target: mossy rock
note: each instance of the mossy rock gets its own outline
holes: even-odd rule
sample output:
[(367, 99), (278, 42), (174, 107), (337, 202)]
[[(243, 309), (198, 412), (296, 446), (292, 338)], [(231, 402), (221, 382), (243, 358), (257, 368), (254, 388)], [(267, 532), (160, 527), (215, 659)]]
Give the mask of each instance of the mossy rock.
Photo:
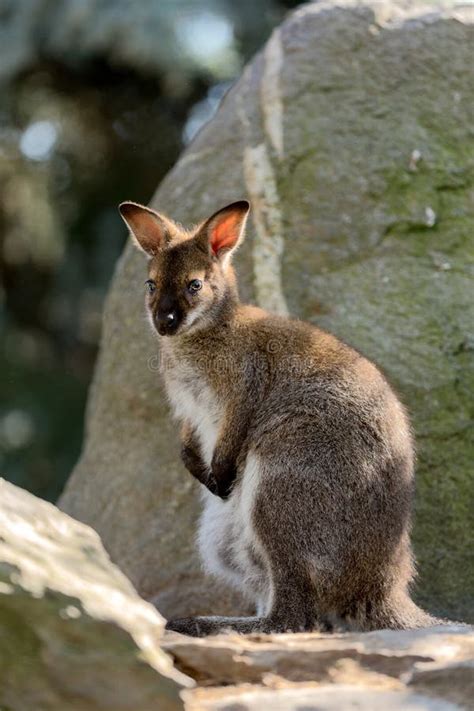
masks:
[[(332, 331), (378, 363), (394, 384), (411, 413), (418, 446), (416, 515), (413, 536), (419, 571), (415, 597), (433, 613), (473, 621), (472, 477), (473, 454), (472, 419), (474, 324), (472, 276), (473, 228), (472, 16), (449, 3), (430, 6), (344, 0), (336, 4), (322, 2), (301, 6), (274, 34), (225, 99), (215, 118), (204, 128), (160, 186), (152, 204), (184, 223), (198, 221), (225, 203), (246, 196), (253, 202), (253, 223), (237, 261), (243, 296), (268, 308), (295, 314)], [(145, 260), (129, 246), (118, 266), (105, 311), (102, 350), (89, 404), (85, 450), (60, 502), (64, 510), (96, 527), (113, 557), (145, 596), (155, 601), (165, 615), (198, 612), (238, 611), (239, 601), (202, 576), (193, 541), (199, 502), (198, 487), (179, 464), (176, 426), (171, 422), (158, 375), (157, 345), (145, 322), (142, 299)], [(131, 183), (129, 198), (140, 200)]]

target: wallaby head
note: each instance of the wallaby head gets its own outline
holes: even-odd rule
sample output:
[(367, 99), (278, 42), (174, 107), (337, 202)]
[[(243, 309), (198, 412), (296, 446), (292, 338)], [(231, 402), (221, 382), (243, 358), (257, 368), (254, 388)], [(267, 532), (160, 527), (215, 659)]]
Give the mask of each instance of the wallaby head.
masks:
[(226, 304), (238, 298), (235, 276), (230, 262), (232, 254), (242, 240), (250, 205), (242, 199), (223, 208), (192, 230), (186, 230), (165, 216), (147, 207), (131, 202), (125, 202), (120, 205), (120, 213), (130, 231), (136, 245), (149, 258), (146, 303), (153, 325), (161, 336), (189, 333), (210, 324)]

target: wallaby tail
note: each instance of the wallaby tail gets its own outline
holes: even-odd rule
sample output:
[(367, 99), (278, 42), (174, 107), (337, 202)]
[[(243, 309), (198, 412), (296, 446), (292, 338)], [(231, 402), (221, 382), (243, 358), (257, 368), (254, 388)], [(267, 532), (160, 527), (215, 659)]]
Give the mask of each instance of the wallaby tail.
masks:
[(367, 615), (366, 621), (367, 629), (414, 629), (425, 628), (440, 625), (444, 625), (453, 624), (450, 620), (439, 618), (428, 613), (415, 604), (408, 594), (393, 602), (386, 603), (375, 609), (372, 614)]

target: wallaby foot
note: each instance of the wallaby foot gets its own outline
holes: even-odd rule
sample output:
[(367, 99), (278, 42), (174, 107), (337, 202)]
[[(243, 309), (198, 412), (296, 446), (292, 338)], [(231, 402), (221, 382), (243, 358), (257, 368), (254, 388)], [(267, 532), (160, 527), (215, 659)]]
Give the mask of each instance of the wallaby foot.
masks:
[(309, 626), (298, 621), (294, 623), (271, 617), (247, 617), (204, 616), (200, 617), (194, 617), (180, 618), (168, 621), (166, 625), (166, 629), (190, 636), (197, 637), (202, 637), (210, 635), (231, 632), (246, 634), (256, 633), (267, 634), (290, 632), (297, 632), (321, 630), (320, 626), (316, 621)]
[(186, 617), (168, 621), (166, 625), (166, 629), (190, 636), (196, 637), (200, 637), (232, 631), (244, 634), (261, 631), (260, 627), (264, 618), (258, 617), (236, 617), (214, 616), (200, 616), (196, 617)]

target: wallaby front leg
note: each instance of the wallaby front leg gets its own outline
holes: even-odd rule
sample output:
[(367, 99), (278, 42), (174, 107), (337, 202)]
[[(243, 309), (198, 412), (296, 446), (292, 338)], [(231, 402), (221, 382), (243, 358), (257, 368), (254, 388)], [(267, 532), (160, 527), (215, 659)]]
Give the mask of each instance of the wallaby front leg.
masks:
[(192, 426), (189, 422), (185, 421), (181, 428), (181, 458), (186, 468), (191, 474), (195, 478), (209, 489), (212, 493), (216, 493), (210, 473), (209, 469), (204, 462), (201, 455), (200, 446)]
[(217, 495), (224, 499), (228, 498), (232, 490), (237, 474), (238, 461), (244, 456), (243, 448), (244, 449), (248, 428), (248, 415), (234, 408), (234, 410), (227, 413), (216, 444), (211, 465), (211, 476), (214, 480)]

